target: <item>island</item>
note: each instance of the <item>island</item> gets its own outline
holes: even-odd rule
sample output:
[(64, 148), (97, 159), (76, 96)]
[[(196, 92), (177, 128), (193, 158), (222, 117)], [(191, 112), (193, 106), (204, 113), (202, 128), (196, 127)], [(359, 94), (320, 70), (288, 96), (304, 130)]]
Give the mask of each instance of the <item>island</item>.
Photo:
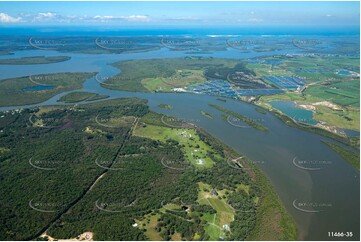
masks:
[(65, 73), (47, 74), (32, 76), (30, 76), (0, 80), (0, 106), (15, 106), (24, 105), (43, 102), (56, 95), (65, 92), (82, 88), (83, 82), (96, 74), (97, 73), (77, 72), (72, 73)]
[(95, 93), (85, 92), (74, 92), (67, 94), (59, 99), (58, 101), (66, 103), (75, 103), (85, 101), (94, 101), (108, 98), (110, 96), (104, 95), (100, 95)]
[[(255, 110), (262, 114), (271, 111), (288, 125), (326, 136), (355, 147), (359, 146), (359, 138), (355, 136), (350, 136), (342, 130), (350, 130), (359, 132), (360, 114), (359, 103), (360, 93), (359, 78), (359, 58), (342, 55), (306, 54), (302, 55), (295, 54), (258, 57), (240, 60), (208, 57), (188, 56), (182, 58), (135, 60), (116, 62), (111, 65), (121, 70), (120, 74), (108, 79), (101, 85), (106, 88), (130, 91), (157, 92), (182, 92), (220, 96), (215, 100), (222, 101), (221, 97), (236, 99), (254, 104), (259, 107)], [(294, 109), (300, 109), (306, 111), (297, 119), (293, 118)], [(247, 120), (247, 116), (239, 119)], [(336, 71), (341, 69), (346, 71)]]
[(65, 56), (51, 56), (47, 57), (43, 56), (36, 56), (32, 57), (26, 57), (7, 59), (0, 59), (0, 65), (28, 65), (43, 64), (47, 64), (60, 62), (67, 61), (71, 59), (71, 57)]
[(159, 104), (158, 107), (165, 109), (169, 109), (169, 110), (173, 108), (171, 105), (167, 104)]

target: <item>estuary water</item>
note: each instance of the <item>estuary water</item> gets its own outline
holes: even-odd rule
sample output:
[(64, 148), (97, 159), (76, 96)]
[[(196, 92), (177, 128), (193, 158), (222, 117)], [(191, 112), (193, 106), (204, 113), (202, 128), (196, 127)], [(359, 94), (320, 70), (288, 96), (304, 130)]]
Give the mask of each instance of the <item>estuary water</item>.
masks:
[(312, 125), (316, 125), (318, 123), (317, 121), (313, 119), (313, 112), (309, 110), (298, 108), (294, 102), (286, 101), (274, 100), (276, 101), (270, 101), (269, 103), (274, 107), (282, 112), (288, 116), (292, 118), (298, 122)]
[[(254, 162), (265, 174), (271, 182), (284, 205), (296, 222), (299, 232), (299, 239), (310, 240), (332, 240), (340, 238), (328, 236), (328, 232), (353, 232), (353, 237), (348, 239), (359, 240), (359, 210), (360, 198), (359, 189), (360, 180), (359, 173), (350, 165), (320, 140), (337, 142), (313, 133), (289, 127), (271, 113), (262, 114), (256, 111), (254, 105), (228, 98), (226, 102), (220, 102), (213, 96), (182, 93), (150, 93), (117, 91), (104, 88), (93, 77), (85, 81), (81, 91), (93, 92), (110, 96), (110, 99), (124, 97), (135, 97), (147, 99), (151, 110), (161, 113), (174, 116), (199, 126), (241, 154), (246, 156)], [(55, 51), (33, 50), (16, 52), (11, 56), (1, 56), (0, 59), (42, 55), (51, 56), (65, 55), (72, 57), (69, 61), (51, 64), (31, 65), (0, 65), (0, 79), (49, 73), (70, 72), (84, 72), (93, 71), (98, 72), (101, 77), (108, 77), (118, 74), (119, 70), (108, 64), (113, 62), (134, 59), (168, 58), (188, 56), (180, 51), (173, 51), (163, 48), (155, 51), (114, 55), (61, 53)], [(217, 104), (256, 120), (268, 128), (270, 132), (264, 133), (251, 128), (241, 128), (233, 126), (223, 120), (220, 116), (220, 112), (208, 106), (208, 104)], [(218, 51), (204, 56), (242, 59), (265, 55), (265, 53), (241, 53), (236, 50), (230, 49), (226, 51)], [(63, 104), (56, 101), (70, 91), (55, 96), (43, 103), (18, 107), (1, 107), (0, 111), (39, 106)], [(161, 103), (172, 105), (174, 109), (168, 110), (157, 107)], [(210, 119), (202, 115), (200, 111), (205, 111), (211, 114), (214, 118)], [(266, 54), (281, 54), (283, 51)]]

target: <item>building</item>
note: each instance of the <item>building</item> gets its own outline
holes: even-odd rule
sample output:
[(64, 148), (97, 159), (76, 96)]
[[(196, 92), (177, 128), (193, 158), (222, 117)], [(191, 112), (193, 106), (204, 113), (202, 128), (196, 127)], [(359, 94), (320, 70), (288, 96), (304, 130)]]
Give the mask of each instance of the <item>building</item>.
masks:
[(218, 192), (214, 189), (211, 190), (211, 195), (216, 196), (218, 196)]

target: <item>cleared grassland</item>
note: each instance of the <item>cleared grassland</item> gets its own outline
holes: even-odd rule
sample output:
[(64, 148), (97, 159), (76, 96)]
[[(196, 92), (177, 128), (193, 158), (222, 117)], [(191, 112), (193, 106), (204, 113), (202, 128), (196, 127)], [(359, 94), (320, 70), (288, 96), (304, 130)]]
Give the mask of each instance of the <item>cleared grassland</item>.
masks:
[(259, 76), (271, 76), (269, 75), (278, 76), (292, 76), (293, 74), (293, 73), (287, 70), (276, 67), (269, 64), (247, 64), (247, 66), (246, 67), (253, 70)]
[[(143, 126), (139, 126), (135, 129), (133, 134), (137, 136), (149, 138), (160, 141), (164, 142), (169, 139), (171, 139), (179, 142), (179, 144), (183, 146), (184, 155), (186, 160), (190, 162), (195, 166), (201, 168), (201, 167), (208, 168), (212, 167), (214, 162), (208, 157), (207, 152), (213, 152), (210, 146), (205, 143), (201, 141), (195, 130), (189, 129), (183, 129), (169, 128), (151, 125), (147, 124), (149, 125)], [(204, 162), (200, 162), (201, 159)]]
[(349, 106), (357, 108), (361, 107), (360, 106), (360, 80), (352, 80), (350, 81), (338, 82), (325, 86), (312, 86), (306, 89), (305, 94), (312, 96), (315, 96), (323, 100), (328, 100), (336, 104), (343, 106)]
[(150, 78), (146, 78), (141, 81), (142, 84), (147, 90), (152, 91), (156, 91), (169, 92), (173, 91), (174, 88), (181, 88), (202, 83), (206, 81), (206, 79), (203, 75), (203, 71), (201, 70), (176, 70), (175, 74), (171, 76), (166, 78), (162, 77)]
[[(266, 103), (273, 100), (292, 101), (296, 101), (304, 104), (313, 105), (313, 103), (327, 101), (340, 106), (343, 110), (336, 110), (325, 106), (319, 105), (314, 106), (316, 109), (314, 113), (313, 118), (318, 121), (324, 122), (328, 125), (348, 129), (359, 131), (360, 127), (359, 92), (359, 85), (358, 81), (349, 81), (347, 82), (335, 84), (339, 87), (339, 89), (332, 89), (319, 86), (314, 86), (307, 88), (304, 95), (291, 92), (277, 95), (267, 96), (262, 96), (257, 103), (263, 107), (270, 109), (269, 108)], [(346, 88), (343, 92), (341, 88)]]
[(143, 220), (136, 220), (137, 223), (140, 229), (145, 229), (145, 235), (152, 241), (162, 241), (163, 239), (155, 229), (157, 225), (158, 221), (158, 218), (160, 218), (160, 214), (154, 214), (156, 215), (148, 214), (146, 215), (145, 215)]
[(198, 183), (199, 190), (198, 197), (198, 204), (208, 205), (215, 209), (217, 213), (213, 214), (205, 213), (202, 219), (208, 222), (208, 224), (205, 229), (206, 233), (209, 235), (211, 240), (219, 240), (221, 235), (225, 233), (224, 228), (223, 230), (223, 225), (230, 225), (234, 218), (235, 211), (233, 211), (227, 203), (226, 199), (222, 198), (225, 191), (217, 191), (220, 196), (215, 196), (210, 193), (212, 189), (208, 184), (202, 183)]
[[(203, 72), (207, 69), (212, 68), (216, 68), (220, 66), (233, 68), (239, 61), (237, 60), (217, 58), (197, 57), (186, 57), (184, 58), (154, 59), (146, 60), (133, 60), (114, 63), (113, 65), (121, 70), (121, 73), (114, 77), (106, 80), (104, 87), (121, 90), (134, 91), (169, 91), (176, 87), (183, 87), (203, 82), (207, 79), (203, 76)], [(106, 84), (111, 84), (107, 86)]]
[(335, 126), (347, 129), (359, 131), (360, 129), (360, 110), (355, 108), (351, 108), (345, 109), (342, 111), (336, 111), (331, 109), (327, 107), (319, 106), (317, 106), (317, 111), (314, 115), (315, 120), (325, 121), (328, 125)]

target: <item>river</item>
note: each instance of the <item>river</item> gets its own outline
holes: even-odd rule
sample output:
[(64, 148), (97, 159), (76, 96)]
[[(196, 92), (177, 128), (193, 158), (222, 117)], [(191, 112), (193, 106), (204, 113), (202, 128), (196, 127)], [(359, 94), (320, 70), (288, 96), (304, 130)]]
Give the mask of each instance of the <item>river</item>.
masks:
[[(122, 97), (135, 97), (147, 99), (151, 110), (174, 116), (193, 123), (202, 128), (243, 155), (247, 156), (264, 172), (271, 182), (286, 208), (296, 222), (299, 232), (299, 239), (308, 240), (319, 240), (348, 239), (346, 238), (328, 237), (328, 232), (353, 232), (352, 240), (359, 240), (359, 234), (360, 220), (359, 216), (360, 194), (360, 179), (359, 174), (356, 170), (321, 141), (329, 139), (319, 135), (287, 126), (270, 112), (263, 114), (256, 111), (254, 105), (228, 98), (226, 103), (218, 101), (214, 96), (181, 93), (150, 93), (117, 91), (104, 88), (93, 77), (85, 81), (81, 91), (95, 92), (99, 94), (109, 95), (110, 99)], [(182, 51), (173, 51), (163, 48), (159, 50), (141, 53), (115, 54), (91, 54), (61, 53), (55, 51), (33, 50), (15, 52), (12, 56), (0, 56), (0, 59), (43, 55), (50, 56), (64, 55), (72, 57), (69, 61), (57, 63), (38, 65), (0, 65), (0, 79), (48, 73), (69, 72), (82, 72), (97, 71), (101, 77), (108, 77), (118, 74), (119, 70), (107, 64), (114, 62), (133, 59), (169, 58), (187, 56)], [(253, 119), (257, 120), (270, 130), (266, 133), (250, 128), (241, 128), (233, 126), (223, 120), (220, 116), (220, 112), (207, 105), (212, 103), (220, 105)], [(242, 53), (236, 50), (230, 49), (226, 51), (218, 51), (204, 56), (242, 59), (273, 54), (281, 54), (281, 52), (264, 53), (260, 52)], [(61, 93), (42, 103), (17, 107), (1, 107), (0, 111), (22, 108), (49, 105), (59, 105), (58, 99), (67, 93)], [(169, 110), (157, 107), (161, 103), (173, 105), (173, 109)], [(214, 119), (209, 119), (201, 114), (201, 109), (213, 115)]]

